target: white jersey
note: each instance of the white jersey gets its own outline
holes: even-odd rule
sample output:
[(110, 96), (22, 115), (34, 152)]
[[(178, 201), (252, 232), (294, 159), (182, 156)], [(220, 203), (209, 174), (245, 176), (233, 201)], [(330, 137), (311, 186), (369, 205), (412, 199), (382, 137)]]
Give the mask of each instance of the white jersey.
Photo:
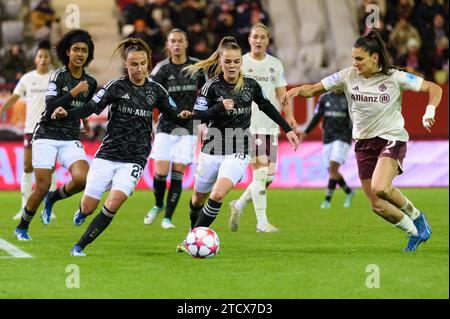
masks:
[(375, 137), (379, 137), (387, 140), (408, 141), (409, 136), (404, 127), (404, 119), (401, 112), (402, 94), (404, 90), (419, 91), (424, 79), (409, 73), (397, 70), (393, 70), (390, 75), (379, 74), (369, 78), (364, 77), (359, 75), (355, 67), (349, 67), (323, 79), (321, 82), (326, 90), (341, 89), (345, 92), (348, 101), (349, 113), (353, 123), (353, 130), (352, 134), (354, 139), (367, 139)]
[(12, 94), (14, 94), (25, 98), (26, 106), (26, 113), (25, 128), (24, 132), (29, 134), (33, 133), (35, 125), (41, 119), (41, 115), (45, 108), (45, 98), (51, 73), (49, 72), (43, 75), (38, 74), (36, 70), (34, 70), (23, 75), (17, 84)]
[[(261, 85), (263, 93), (272, 104), (276, 107), (278, 111), (281, 111), (281, 107), (276, 96), (276, 89), (280, 87), (285, 87), (287, 84), (284, 73), (284, 68), (280, 60), (268, 54), (261, 60), (255, 60), (248, 53), (243, 56), (243, 63), (242, 68), (245, 75), (254, 79)], [(254, 133), (262, 134), (279, 135), (279, 126), (269, 118), (266, 114), (259, 110), (256, 104), (252, 102), (252, 109), (250, 131), (253, 135)]]

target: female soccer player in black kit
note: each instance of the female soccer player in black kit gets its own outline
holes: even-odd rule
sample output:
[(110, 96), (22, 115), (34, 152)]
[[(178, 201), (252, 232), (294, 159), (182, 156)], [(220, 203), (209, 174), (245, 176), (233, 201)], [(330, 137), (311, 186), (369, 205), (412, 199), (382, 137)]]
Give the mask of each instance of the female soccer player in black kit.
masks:
[[(295, 150), (299, 142), (297, 135), (272, 104), (264, 97), (261, 87), (256, 80), (244, 76), (241, 70), (242, 60), (242, 54), (241, 49), (233, 37), (225, 37), (221, 41), (217, 50), (206, 60), (187, 67), (191, 74), (195, 74), (201, 70), (208, 74), (214, 69), (214, 75), (203, 87), (194, 107), (194, 119), (199, 119), (208, 125), (207, 133), (204, 139), (197, 169), (193, 194), (189, 204), (190, 208), (191, 228), (203, 226), (209, 227), (218, 214), (223, 201), (225, 197), (241, 179), (250, 160), (249, 142), (252, 136), (249, 131), (252, 100), (256, 103), (260, 109), (286, 132), (286, 137)], [(182, 244), (177, 250), (184, 250)]]
[(121, 42), (113, 53), (113, 57), (119, 56), (125, 63), (128, 74), (111, 81), (98, 91), (90, 102), (72, 110), (56, 109), (51, 118), (57, 119), (66, 117), (70, 119), (86, 117), (93, 113), (100, 114), (106, 106), (109, 106), (108, 121), (105, 137), (91, 164), (87, 179), (86, 188), (78, 210), (75, 214), (74, 219), (75, 225), (79, 226), (85, 221), (86, 217), (94, 212), (98, 205), (104, 192), (111, 190), (100, 212), (92, 221), (71, 251), (72, 256), (85, 256), (84, 248), (98, 237), (110, 223), (121, 206), (133, 192), (139, 180), (151, 149), (152, 123), (153, 109), (156, 107), (168, 116), (186, 118), (192, 115), (190, 111), (183, 111), (177, 107), (165, 89), (159, 84), (147, 78), (151, 59), (151, 50), (142, 40), (130, 38)]
[[(80, 192), (84, 189), (89, 166), (85, 152), (80, 142), (80, 119), (67, 119), (57, 122), (51, 120), (50, 116), (59, 105), (69, 110), (83, 104), (91, 99), (97, 87), (97, 81), (84, 70), (94, 58), (94, 45), (88, 31), (77, 29), (65, 34), (56, 46), (57, 57), (64, 66), (57, 70), (50, 78), (46, 95), (46, 108), (40, 120), (34, 130), (32, 144), (32, 164), (35, 172), (36, 186), (25, 205), (21, 220), (15, 231), (18, 240), (31, 240), (28, 231), (29, 225), (45, 196), (45, 203), (41, 221), (46, 225), (50, 223), (53, 204), (58, 200), (66, 198)], [(70, 182), (55, 191), (49, 192), (52, 178), (52, 173), (57, 159), (70, 173), (72, 178)]]
[(352, 124), (348, 110), (348, 104), (347, 99), (344, 93), (339, 91), (333, 91), (322, 95), (315, 109), (315, 114), (305, 130), (300, 135), (301, 141), (307, 136), (319, 122), (323, 116), (323, 136), (324, 158), (324, 163), (329, 173), (329, 178), (328, 185), (324, 201), (321, 204), (320, 208), (327, 209), (331, 207), (331, 201), (336, 185), (340, 186), (346, 194), (344, 205), (345, 208), (349, 208), (354, 196), (354, 191), (348, 186), (339, 170), (340, 165), (344, 164), (351, 147), (352, 137)]
[[(155, 198), (155, 203), (144, 219), (144, 224), (152, 224), (161, 210), (165, 207), (165, 214), (160, 225), (163, 229), (175, 228), (171, 220), (182, 191), (182, 179), (187, 165), (193, 163), (194, 152), (197, 141), (197, 137), (194, 131), (192, 119), (183, 125), (179, 125), (163, 114), (160, 114), (157, 126), (157, 131), (150, 156), (154, 160), (155, 170), (153, 186), (153, 191)], [(199, 60), (187, 55), (188, 42), (186, 33), (179, 29), (174, 29), (168, 34), (166, 46), (169, 57), (157, 64), (150, 75), (152, 79), (164, 86), (177, 105), (183, 105), (191, 112), (198, 92), (207, 80), (204, 74), (198, 74), (192, 77), (181, 70), (186, 66), (196, 64)], [(164, 197), (166, 189), (166, 179), (171, 167), (171, 174), (170, 186), (167, 197), (166, 205), (164, 205)]]

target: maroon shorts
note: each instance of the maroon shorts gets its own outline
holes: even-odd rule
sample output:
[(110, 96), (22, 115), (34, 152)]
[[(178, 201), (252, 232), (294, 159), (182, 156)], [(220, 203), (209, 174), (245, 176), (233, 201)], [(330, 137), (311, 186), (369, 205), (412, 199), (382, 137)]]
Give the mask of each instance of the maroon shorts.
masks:
[(274, 163), (278, 162), (277, 161), (278, 139), (277, 135), (253, 134), (252, 137), (251, 147), (252, 151), (251, 155), (253, 157), (265, 155), (267, 156), (269, 162)]
[(397, 161), (399, 165), (398, 166), (399, 175), (403, 173), (402, 163), (406, 153), (407, 147), (407, 143), (402, 141), (391, 141), (376, 137), (375, 138), (358, 140), (355, 145), (355, 154), (357, 162), (360, 180), (371, 179), (379, 157), (389, 157)]
[(24, 136), (24, 148), (27, 149), (31, 149), (31, 143), (33, 135), (32, 133), (25, 133)]

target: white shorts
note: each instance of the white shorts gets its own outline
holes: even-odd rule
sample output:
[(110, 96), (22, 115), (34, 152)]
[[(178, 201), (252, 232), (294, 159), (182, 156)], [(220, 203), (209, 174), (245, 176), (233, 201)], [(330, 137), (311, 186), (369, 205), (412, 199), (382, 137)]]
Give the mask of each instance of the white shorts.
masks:
[(85, 151), (81, 142), (77, 140), (65, 141), (49, 139), (38, 139), (33, 141), (32, 146), (32, 167), (40, 169), (53, 169), (57, 159), (61, 165), (67, 169), (74, 163), (81, 160), (88, 161)]
[(98, 158), (94, 158), (91, 163), (87, 178), (84, 194), (86, 195), (100, 200), (104, 192), (111, 190), (119, 190), (129, 197), (133, 192), (138, 182), (143, 171), (143, 169), (139, 164), (131, 163), (115, 162)]
[(195, 184), (194, 186), (196, 191), (202, 193), (208, 193), (212, 190), (216, 180), (222, 177), (225, 177), (231, 180), (234, 186), (241, 180), (250, 160), (250, 156), (242, 154), (220, 155), (210, 155), (205, 153), (201, 153), (195, 174)]
[(169, 161), (182, 164), (187, 165), (192, 163), (194, 158), (194, 153), (197, 141), (197, 136), (191, 135), (173, 135), (165, 133), (157, 133), (154, 140), (152, 150), (150, 157), (155, 160)]
[(350, 152), (351, 145), (345, 142), (338, 140), (337, 140), (330, 143), (324, 144), (323, 148), (324, 156), (324, 164), (327, 169), (328, 169), (330, 165), (330, 161), (336, 162), (340, 164), (344, 164), (348, 156), (349, 150)]

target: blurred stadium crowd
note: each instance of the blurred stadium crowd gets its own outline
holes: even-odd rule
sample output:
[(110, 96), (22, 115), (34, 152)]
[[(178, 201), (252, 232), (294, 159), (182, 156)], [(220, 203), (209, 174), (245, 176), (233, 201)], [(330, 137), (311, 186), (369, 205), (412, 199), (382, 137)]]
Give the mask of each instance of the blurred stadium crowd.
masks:
[[(189, 37), (189, 55), (202, 59), (207, 57), (213, 52), (221, 38), (226, 35), (233, 35), (246, 53), (249, 49), (247, 38), (251, 25), (261, 22), (271, 27), (282, 24), (279, 16), (273, 17), (274, 0), (109, 0), (115, 1), (117, 30), (121, 38), (134, 37), (140, 38), (149, 43), (153, 51), (152, 66), (165, 57), (164, 47), (166, 34), (173, 28), (179, 28), (186, 31)], [(349, 3), (350, 12), (357, 24), (355, 33), (364, 34), (371, 30), (366, 26), (366, 18), (370, 13), (366, 12), (366, 7), (371, 4), (376, 4), (380, 10), (381, 20), (377, 28), (386, 42), (395, 64), (411, 72), (441, 84), (448, 83), (448, 51), (449, 41), (448, 0), (341, 0)], [(57, 12), (51, 0), (1, 0), (0, 5), (0, 91), (12, 91), (15, 85), (23, 74), (34, 68), (33, 57), (37, 43), (43, 39), (49, 39), (52, 44), (56, 43), (63, 33), (60, 18), (63, 12)], [(286, 71), (292, 69), (288, 61), (284, 61), (280, 49), (277, 53), (277, 40), (280, 33), (274, 33), (269, 51), (284, 62)], [(298, 0), (298, 12), (306, 2), (315, 0)], [(312, 80), (297, 74), (296, 79)], [(297, 48), (293, 47), (287, 52), (292, 55)], [(294, 59), (292, 63), (301, 64), (300, 59)], [(53, 66), (59, 65), (53, 56)], [(293, 32), (285, 37), (295, 36)], [(284, 0), (284, 2), (294, 2), (294, 0)], [(332, 1), (329, 6), (339, 2)], [(308, 49), (304, 43), (302, 49)], [(346, 67), (337, 63), (337, 67)]]

